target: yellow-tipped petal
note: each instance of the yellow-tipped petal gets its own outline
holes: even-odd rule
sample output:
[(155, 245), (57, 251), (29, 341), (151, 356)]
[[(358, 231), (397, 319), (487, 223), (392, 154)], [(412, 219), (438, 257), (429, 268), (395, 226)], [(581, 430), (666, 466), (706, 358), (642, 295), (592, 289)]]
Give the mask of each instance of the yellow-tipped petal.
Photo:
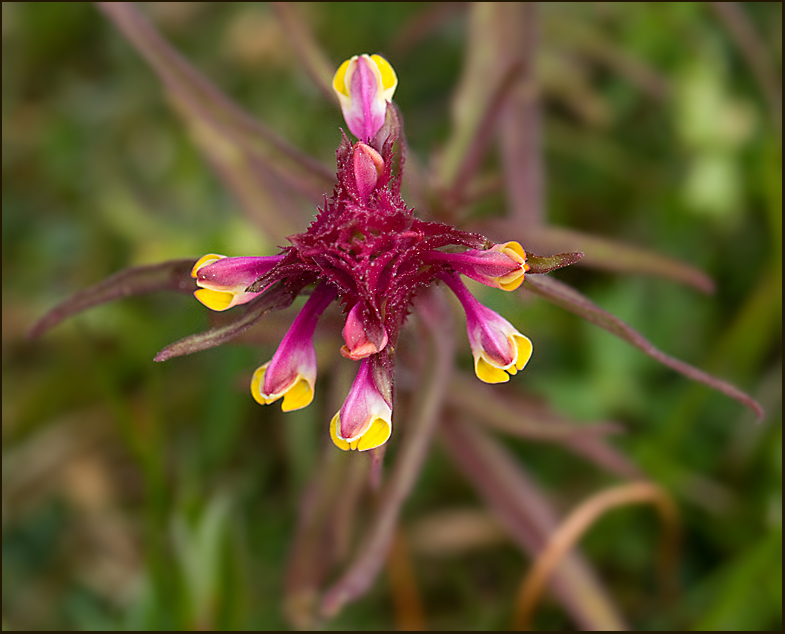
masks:
[(478, 378), (484, 382), (493, 384), (497, 383), (501, 383), (509, 381), (509, 375), (503, 370), (488, 363), (484, 357), (481, 356), (476, 358), (475, 365), (475, 371)]
[(380, 418), (376, 418), (371, 424), (368, 430), (361, 437), (356, 447), (360, 451), (364, 451), (378, 447), (385, 443), (389, 439), (391, 432), (391, 427), (387, 420)]
[(532, 355), (533, 349), (533, 344), (526, 336), (519, 334), (514, 334), (513, 339), (516, 347), (517, 353), (515, 361), (515, 366), (518, 370), (522, 370), (525, 367)]
[(514, 261), (522, 265), (521, 269), (498, 278), (499, 288), (506, 291), (512, 291), (517, 289), (524, 282), (524, 274), (528, 267), (525, 263), (526, 254), (522, 246), (517, 242), (512, 241), (507, 243), (495, 245), (492, 249), (500, 252), (504, 254)]
[(394, 70), (388, 61), (378, 54), (373, 54), (371, 58), (378, 68), (381, 76), (382, 86), (382, 97), (388, 101), (392, 99), (392, 96), (397, 86), (397, 76)]
[(191, 276), (195, 278), (197, 277), (197, 271), (204, 266), (205, 266), (226, 257), (226, 256), (215, 254), (208, 254), (203, 256), (197, 261), (193, 267), (191, 272)]
[(282, 411), (287, 412), (303, 408), (309, 405), (313, 400), (314, 396), (314, 392), (310, 384), (304, 378), (299, 378), (295, 384), (284, 394), (282, 405)]
[(355, 59), (356, 56), (345, 61), (340, 65), (333, 78), (333, 87), (336, 92), (346, 97), (349, 97), (349, 93), (346, 86), (346, 75), (351, 62)]
[(500, 289), (507, 291), (513, 291), (520, 287), (524, 280), (524, 271), (516, 271), (512, 273), (499, 278), (498, 279)]
[(269, 404), (267, 400), (262, 394), (262, 388), (266, 369), (269, 364), (269, 363), (263, 365), (256, 369), (252, 377), (251, 384), (251, 393), (255, 401), (260, 404), (264, 405)]
[(201, 288), (194, 292), (194, 296), (204, 305), (214, 311), (222, 311), (230, 308), (235, 297), (234, 293), (220, 291), (216, 291), (209, 289)]
[(521, 245), (518, 242), (512, 241), (502, 245), (502, 252), (506, 253), (515, 259), (510, 252), (517, 254), (524, 262), (526, 258), (526, 255), (525, 251)]
[(337, 447), (345, 451), (352, 449), (351, 445), (346, 441), (338, 437), (337, 433), (340, 425), (339, 413), (336, 413), (332, 420), (330, 424), (330, 435), (332, 440)]

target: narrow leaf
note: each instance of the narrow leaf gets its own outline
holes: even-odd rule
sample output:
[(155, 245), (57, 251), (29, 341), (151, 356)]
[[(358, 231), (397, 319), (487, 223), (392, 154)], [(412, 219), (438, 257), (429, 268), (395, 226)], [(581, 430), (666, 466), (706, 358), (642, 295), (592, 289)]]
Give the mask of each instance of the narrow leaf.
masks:
[(437, 171), (437, 179), (440, 189), (448, 191), (457, 186), (462, 188), (461, 175), (465, 176), (475, 168), (479, 161), (482, 149), (486, 146), (495, 116), (507, 96), (520, 70), (516, 56), (507, 51), (505, 57), (501, 56), (500, 46), (501, 32), (505, 24), (503, 3), (474, 3), (469, 10), (469, 39), (464, 67), (460, 82), (452, 101), (452, 130), (441, 154)]
[(191, 294), (197, 288), (190, 273), (195, 261), (191, 259), (180, 259), (153, 265), (134, 267), (121, 271), (94, 285), (77, 293), (59, 304), (44, 315), (28, 332), (28, 338), (36, 338), (70, 316), (97, 305), (121, 298), (165, 290)]
[(764, 413), (759, 404), (747, 394), (729, 384), (660, 351), (638, 332), (611, 314), (599, 308), (587, 298), (567, 285), (552, 278), (527, 276), (525, 282), (527, 289), (605, 329), (638, 348), (654, 359), (691, 379), (702, 383), (734, 399), (752, 410), (760, 421)]
[(213, 328), (205, 332), (192, 335), (170, 345), (159, 352), (153, 360), (157, 362), (164, 361), (174, 357), (190, 354), (220, 345), (232, 339), (255, 324), (269, 311), (283, 309), (290, 305), (297, 293), (286, 288), (283, 284), (279, 282), (247, 304), (243, 308), (235, 318), (228, 323)]
[(337, 101), (336, 96), (332, 89), (332, 76), (336, 69), (330, 62), (326, 54), (315, 38), (313, 33), (294, 5), (287, 2), (274, 2), (272, 4), (281, 23), (283, 30), (287, 35), (287, 40), (310, 76), (318, 88), (329, 101)]
[(527, 254), (526, 262), (529, 266), (528, 274), (543, 274), (576, 263), (585, 255), (581, 252), (572, 252), (570, 253), (563, 253), (551, 256), (536, 256), (531, 254)]
[(499, 235), (501, 243), (513, 236), (520, 236), (519, 240), (527, 250), (543, 252), (579, 251), (584, 254), (580, 264), (587, 267), (618, 272), (652, 275), (661, 278), (667, 278), (688, 285), (705, 293), (711, 293), (714, 289), (714, 282), (707, 274), (686, 263), (643, 248), (572, 230), (551, 226), (541, 226), (527, 225), (524, 234), (515, 224), (508, 220), (491, 220), (471, 225), (471, 230), (478, 231), (493, 238)]

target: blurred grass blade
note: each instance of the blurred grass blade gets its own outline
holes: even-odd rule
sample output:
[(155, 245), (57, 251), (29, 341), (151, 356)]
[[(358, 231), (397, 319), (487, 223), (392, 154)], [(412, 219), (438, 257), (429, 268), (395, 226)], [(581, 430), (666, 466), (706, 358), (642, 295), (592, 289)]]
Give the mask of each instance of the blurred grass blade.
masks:
[(575, 263), (582, 259), (584, 255), (582, 252), (573, 252), (569, 253), (562, 253), (551, 256), (536, 256), (531, 254), (527, 254), (526, 262), (529, 266), (528, 274), (543, 274)]
[(679, 531), (678, 511), (672, 498), (659, 486), (646, 482), (634, 482), (616, 486), (593, 495), (576, 508), (571, 513), (549, 537), (547, 543), (537, 557), (523, 581), (519, 590), (513, 630), (529, 630), (534, 612), (545, 585), (560, 563), (576, 545), (581, 537), (609, 511), (621, 506), (648, 502), (654, 506), (661, 518), (664, 533), (660, 556), (661, 580), (664, 591), (673, 578)]
[(321, 604), (321, 614), (328, 618), (336, 615), (345, 604), (358, 598), (367, 592), (383, 565), (393, 541), (402, 505), (412, 489), (428, 452), (437, 423), (454, 362), (454, 341), (451, 314), (442, 293), (432, 290), (417, 297), (416, 310), (427, 329), (433, 344), (431, 371), (427, 372), (419, 403), (415, 405), (413, 414), (407, 422), (408, 427), (395, 461), (389, 481), (379, 493), (379, 507), (367, 532), (367, 537), (351, 565), (324, 595)]
[(273, 6), (289, 43), (315, 84), (329, 101), (334, 101), (337, 105), (337, 99), (332, 87), (332, 77), (337, 67), (332, 64), (325, 53), (316, 40), (309, 26), (292, 3), (286, 2), (272, 2)]
[[(497, 516), (514, 541), (533, 558), (538, 554), (557, 525), (556, 514), (549, 504), (545, 495), (527, 476), (513, 457), (496, 441), (476, 427), (459, 420), (451, 419), (441, 426), (441, 431), (451, 457), (490, 508)], [(558, 599), (582, 629), (596, 631), (617, 631), (625, 629), (622, 619), (591, 570), (579, 554), (573, 552), (566, 556), (548, 583)]]
[(190, 294), (198, 288), (190, 274), (195, 262), (193, 259), (179, 259), (152, 265), (134, 267), (121, 271), (98, 283), (77, 293), (59, 304), (48, 312), (32, 326), (28, 333), (28, 338), (36, 338), (68, 317), (97, 305), (122, 298), (164, 290)]
[(286, 288), (280, 281), (244, 306), (237, 316), (228, 323), (215, 327), (205, 332), (189, 336), (170, 345), (159, 352), (153, 360), (157, 362), (165, 361), (174, 357), (186, 355), (218, 346), (232, 339), (255, 324), (267, 313), (272, 310), (279, 310), (287, 307), (292, 303), (297, 292)]
[(473, 3), (469, 12), (469, 39), (464, 67), (459, 86), (452, 100), (452, 128), (450, 136), (442, 150), (437, 169), (438, 188), (444, 192), (466, 185), (459, 179), (469, 177), (479, 164), (482, 152), (490, 138), (499, 109), (507, 96), (520, 70), (519, 64), (513, 56), (502, 57), (498, 48), (501, 29), (505, 22), (506, 3)]
[(247, 152), (259, 159), (286, 184), (316, 202), (321, 202), (323, 195), (332, 189), (334, 178), (331, 170), (291, 145), (279, 136), (243, 111), (194, 68), (176, 51), (169, 45), (130, 2), (102, 2), (97, 5), (109, 17), (128, 40), (150, 64), (163, 82), (173, 99), (190, 118), (210, 127), (240, 152)]
[(619, 431), (620, 427), (614, 423), (577, 424), (556, 414), (543, 404), (521, 395), (500, 395), (498, 390), (479, 382), (472, 377), (456, 374), (452, 379), (447, 397), (448, 403), (456, 414), (469, 415), (481, 425), (514, 436), (542, 442), (550, 442), (562, 445), (565, 449), (583, 457), (602, 468), (621, 477), (640, 477), (640, 471), (629, 459), (605, 440), (604, 436)]
[(331, 444), (324, 446), (323, 455), (303, 493), (299, 506), (298, 525), (289, 549), (284, 586), (285, 599), (284, 610), (288, 621), (293, 627), (303, 630), (313, 629), (317, 625), (315, 611), (318, 606), (318, 595), (333, 565), (341, 561), (345, 555), (348, 545), (347, 540), (352, 540), (353, 518), (367, 479), (368, 467), (362, 456), (340, 452)]
[(740, 2), (719, 2), (715, 1), (709, 3), (720, 19), (752, 71), (768, 104), (772, 118), (780, 133), (781, 139), (782, 117), (782, 72), (777, 70), (775, 63), (776, 57), (770, 53), (765, 44), (765, 39), (758, 31)]
[(522, 67), (511, 95), (502, 112), (499, 124), (501, 153), (509, 210), (508, 214), (519, 227), (535, 226), (542, 223), (545, 212), (543, 197), (544, 193), (542, 151), (542, 125), (539, 101), (539, 87), (536, 74), (537, 50), (539, 31), (538, 9), (534, 2), (517, 2), (513, 3), (500, 3), (504, 28), (500, 33), (508, 33), (507, 38), (500, 38), (505, 56), (518, 56)]
[(611, 314), (599, 308), (587, 298), (567, 285), (552, 278), (531, 276), (525, 279), (526, 288), (560, 306), (605, 329), (638, 348), (654, 359), (691, 379), (702, 383), (734, 399), (752, 410), (760, 420), (765, 415), (759, 404), (748, 395), (728, 383), (716, 378), (662, 352), (653, 346), (645, 337)]

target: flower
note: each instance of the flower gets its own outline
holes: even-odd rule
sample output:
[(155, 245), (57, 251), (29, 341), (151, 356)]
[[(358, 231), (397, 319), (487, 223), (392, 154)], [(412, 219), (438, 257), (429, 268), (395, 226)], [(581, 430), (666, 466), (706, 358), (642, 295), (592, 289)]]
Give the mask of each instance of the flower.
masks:
[(518, 242), (508, 242), (504, 244), (498, 244), (486, 250), (479, 250), (473, 249), (460, 253), (434, 252), (431, 257), (449, 263), (454, 270), (467, 276), (483, 284), (509, 291), (517, 289), (523, 283), (525, 272), (529, 269), (523, 247)]
[(338, 97), (349, 130), (361, 141), (369, 142), (384, 124), (387, 104), (391, 100), (397, 86), (397, 77), (391, 65), (381, 55), (355, 55), (341, 64), (333, 78), (333, 87)]
[(495, 312), (479, 303), (471, 294), (462, 282), (453, 274), (443, 274), (441, 278), (450, 288), (462, 304), (466, 314), (467, 331), (475, 363), (475, 372), (478, 378), (487, 383), (500, 383), (509, 381), (509, 375), (514, 375), (525, 367), (531, 356), (533, 348), (530, 340), (519, 332), (506, 320)]
[(261, 404), (270, 404), (283, 397), (282, 411), (291, 411), (303, 408), (312, 403), (317, 370), (316, 355), (313, 344), (313, 337), (318, 318), (335, 297), (335, 293), (328, 285), (320, 284), (308, 300), (283, 339), (271, 361), (257, 368), (253, 375), (251, 383), (251, 392), (255, 400)]
[(231, 258), (215, 254), (208, 254), (199, 259), (193, 267), (191, 274), (200, 288), (193, 293), (199, 301), (212, 310), (221, 311), (246, 303), (258, 296), (260, 292), (246, 292), (246, 288), (261, 276), (270, 271), (280, 260), (280, 256), (252, 257), (237, 257)]
[[(392, 425), (391, 421), (392, 405), (382, 395), (375, 383), (370, 359), (365, 359), (362, 363), (348, 395), (341, 409), (333, 418), (330, 424), (330, 434), (335, 445), (344, 450), (356, 450), (363, 451), (379, 447), (387, 441), (391, 433)], [(389, 393), (390, 386), (388, 382), (385, 391)]]

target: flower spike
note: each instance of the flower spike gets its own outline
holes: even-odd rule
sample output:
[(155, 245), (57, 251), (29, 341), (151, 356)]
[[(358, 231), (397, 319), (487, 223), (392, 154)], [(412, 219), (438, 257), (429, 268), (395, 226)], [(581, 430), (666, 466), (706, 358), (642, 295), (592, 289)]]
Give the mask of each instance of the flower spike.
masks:
[(387, 402), (375, 384), (370, 358), (365, 358), (362, 363), (351, 389), (341, 409), (333, 418), (330, 424), (331, 437), (336, 446), (343, 450), (356, 450), (363, 451), (379, 447), (387, 441), (391, 433), (391, 424), (392, 409), (391, 404)]
[(282, 410), (286, 412), (303, 408), (312, 403), (317, 370), (313, 337), (318, 318), (335, 297), (335, 290), (324, 284), (319, 284), (305, 304), (279, 346), (271, 361), (257, 368), (253, 375), (251, 383), (251, 392), (254, 399), (261, 404), (270, 404), (282, 398)]
[(247, 288), (260, 277), (268, 272), (282, 260), (281, 256), (251, 257), (230, 257), (214, 254), (208, 254), (199, 259), (190, 273), (200, 288), (193, 294), (202, 304), (215, 311), (222, 311), (250, 301), (261, 292), (246, 292)]
[(381, 55), (355, 55), (341, 64), (333, 78), (333, 87), (338, 97), (349, 130), (361, 141), (369, 142), (383, 125), (385, 120), (387, 103), (391, 100), (397, 86), (397, 77), (391, 65)]
[(466, 313), (467, 331), (475, 363), (475, 372), (478, 378), (487, 383), (501, 383), (509, 381), (509, 375), (514, 375), (525, 367), (531, 356), (533, 348), (530, 340), (519, 332), (506, 320), (495, 312), (479, 303), (472, 295), (456, 275), (444, 273), (440, 277), (451, 289), (461, 302)]

